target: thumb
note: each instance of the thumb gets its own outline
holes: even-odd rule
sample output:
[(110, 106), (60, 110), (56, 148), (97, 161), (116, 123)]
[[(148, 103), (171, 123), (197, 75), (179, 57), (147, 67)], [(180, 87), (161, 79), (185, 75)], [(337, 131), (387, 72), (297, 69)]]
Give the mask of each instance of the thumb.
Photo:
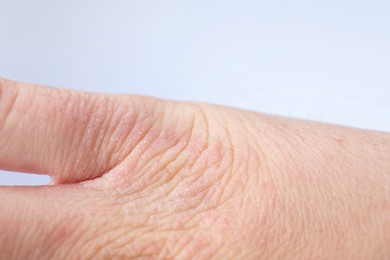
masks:
[(123, 160), (132, 148), (144, 138), (146, 134), (158, 120), (159, 116), (162, 112), (162, 102), (155, 99), (143, 97), (95, 94), (66, 90), (57, 89), (35, 85), (15, 82), (0, 78), (0, 169), (51, 175), (53, 183), (73, 183), (96, 178), (108, 171)]

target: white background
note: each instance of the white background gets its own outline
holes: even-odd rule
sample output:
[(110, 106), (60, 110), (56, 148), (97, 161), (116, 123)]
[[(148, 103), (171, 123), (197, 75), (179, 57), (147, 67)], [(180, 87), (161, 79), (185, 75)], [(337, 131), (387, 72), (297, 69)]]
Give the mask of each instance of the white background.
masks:
[[(44, 0), (0, 0), (0, 76), (12, 79), (49, 85), (94, 91), (135, 93), (173, 99), (202, 101), (239, 107), (269, 113), (371, 129), (390, 131), (390, 0), (349, 1), (345, 0), (316, 1), (184, 0), (116, 0), (83, 0), (54, 1)], [(0, 172), (0, 185), (33, 185), (47, 183), (48, 177)]]

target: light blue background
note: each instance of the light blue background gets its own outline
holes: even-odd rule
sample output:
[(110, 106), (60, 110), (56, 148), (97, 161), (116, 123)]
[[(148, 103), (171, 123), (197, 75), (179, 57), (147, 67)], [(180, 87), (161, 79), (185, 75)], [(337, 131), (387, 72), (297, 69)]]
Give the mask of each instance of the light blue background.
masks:
[[(390, 0), (349, 1), (345, 0), (317, 1), (227, 1), (180, 0), (98, 1), (0, 0), (0, 75), (7, 78), (50, 85), (95, 91), (135, 93), (173, 99), (202, 101), (222, 104), (275, 114), (386, 131), (390, 130)], [(21, 184), (26, 185), (47, 183), (47, 177), (0, 172), (0, 185)]]

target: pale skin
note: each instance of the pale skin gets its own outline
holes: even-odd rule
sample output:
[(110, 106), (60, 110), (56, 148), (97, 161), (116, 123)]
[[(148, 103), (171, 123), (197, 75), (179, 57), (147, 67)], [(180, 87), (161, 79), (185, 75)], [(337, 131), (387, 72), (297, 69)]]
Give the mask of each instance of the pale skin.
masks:
[(51, 185), (36, 187), (0, 187), (0, 259), (290, 259), (390, 259), (390, 134), (276, 117), (240, 110), (204, 104), (166, 101), (140, 96), (94, 94), (46, 87), (0, 79), (0, 169), (50, 175)]

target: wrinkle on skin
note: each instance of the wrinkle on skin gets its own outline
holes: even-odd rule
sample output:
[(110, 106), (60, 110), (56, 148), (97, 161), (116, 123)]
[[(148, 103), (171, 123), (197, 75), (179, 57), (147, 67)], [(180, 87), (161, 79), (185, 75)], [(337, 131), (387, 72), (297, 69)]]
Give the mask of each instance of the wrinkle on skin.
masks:
[[(147, 142), (139, 142), (135, 150), (145, 151), (152, 148), (151, 156), (146, 156), (145, 161), (150, 162), (150, 167), (143, 166), (140, 171), (137, 167), (139, 163), (138, 156), (145, 156), (144, 152), (139, 153), (134, 159), (134, 151), (122, 165), (103, 177), (104, 181), (96, 179), (102, 183), (114, 181), (103, 189), (113, 189), (116, 200), (115, 205), (121, 205), (122, 214), (133, 216), (141, 207), (147, 220), (142, 225), (151, 227), (155, 226), (164, 227), (173, 232), (190, 232), (195, 227), (213, 232), (231, 233), (235, 240), (241, 237), (241, 230), (251, 223), (243, 222), (234, 212), (243, 205), (237, 195), (246, 188), (249, 177), (245, 171), (246, 167), (240, 168), (240, 162), (236, 162), (238, 167), (235, 174), (227, 174), (233, 161), (229, 153), (221, 154), (225, 151), (232, 151), (226, 147), (233, 144), (226, 139), (234, 138), (227, 133), (222, 142), (216, 143), (214, 137), (212, 146), (205, 141), (211, 137), (209, 132), (193, 130), (189, 131), (185, 125), (183, 132), (192, 134), (182, 135), (178, 128), (168, 128), (167, 132), (154, 130), (158, 134)], [(189, 127), (195, 129), (206, 129), (200, 126), (189, 121)], [(220, 126), (206, 127), (212, 129), (221, 137)], [(168, 139), (178, 141), (168, 142), (164, 138), (173, 135), (178, 136)], [(246, 157), (246, 153), (239, 156), (244, 164)], [(156, 127), (164, 129), (163, 122)], [(243, 142), (240, 137), (233, 142)], [(153, 130), (148, 131), (149, 138)], [(115, 193), (118, 189), (121, 193)], [(135, 162), (135, 166), (130, 165)], [(157, 173), (160, 177), (155, 176)]]
[[(87, 179), (81, 180), (83, 181), (100, 177), (114, 168), (126, 157), (137, 135), (133, 131), (138, 131), (140, 135), (144, 135), (153, 119), (155, 115), (149, 114), (148, 109), (138, 107), (129, 100), (125, 105), (117, 106), (117, 101), (115, 96), (104, 97), (98, 96), (94, 103), (87, 102), (91, 108), (79, 108), (84, 111), (92, 111), (85, 113), (84, 118), (77, 118), (74, 120), (80, 120), (75, 124), (78, 126), (75, 133), (70, 133), (64, 140), (69, 144), (62, 144), (62, 147), (66, 147), (70, 150), (66, 154), (70, 154), (75, 153), (72, 160), (66, 159), (71, 163), (67, 172), (75, 172), (79, 171), (88, 172), (92, 175)], [(86, 162), (89, 162), (91, 169), (85, 168)], [(141, 121), (144, 117), (149, 118), (145, 122)], [(69, 174), (65, 173), (67, 179)], [(80, 139), (75, 141), (75, 137)], [(88, 160), (93, 157), (93, 161)], [(58, 183), (65, 182), (59, 180)], [(142, 113), (138, 112), (141, 108)], [(66, 125), (71, 124), (67, 121)], [(64, 115), (65, 119), (68, 116)]]

